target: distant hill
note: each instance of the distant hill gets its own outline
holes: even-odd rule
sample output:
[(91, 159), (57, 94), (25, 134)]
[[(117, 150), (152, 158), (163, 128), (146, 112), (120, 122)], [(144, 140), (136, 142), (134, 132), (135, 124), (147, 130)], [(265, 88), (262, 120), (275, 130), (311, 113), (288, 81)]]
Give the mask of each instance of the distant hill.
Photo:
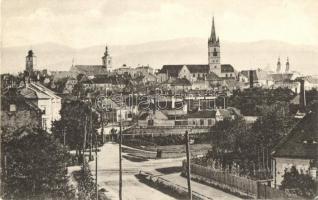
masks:
[[(264, 41), (239, 43), (233, 42), (221, 42), (221, 60), (223, 64), (232, 64), (237, 70), (255, 68), (257, 67), (275, 69), (278, 56), (280, 55), (283, 67), (287, 56), (290, 58), (291, 70), (299, 71), (308, 74), (318, 74), (318, 46), (304, 45), (295, 45), (277, 41), (264, 40)], [(146, 65), (148, 64), (155, 68), (159, 68), (165, 64), (202, 64), (207, 63), (207, 39), (195, 38), (180, 39), (161, 41), (155, 41), (141, 44), (131, 45), (118, 45), (110, 46), (110, 52), (113, 58), (114, 67), (117, 68), (125, 64), (129, 66)], [(73, 56), (75, 60), (75, 64), (101, 64), (101, 57), (104, 52), (104, 45), (93, 46), (85, 48), (76, 49), (66, 46), (53, 43), (45, 43), (32, 46), (37, 58), (37, 69), (60, 70), (69, 70), (72, 64)], [(23, 71), (25, 64), (25, 56), (30, 46), (17, 46), (15, 47), (6, 47), (2, 49), (1, 73)]]

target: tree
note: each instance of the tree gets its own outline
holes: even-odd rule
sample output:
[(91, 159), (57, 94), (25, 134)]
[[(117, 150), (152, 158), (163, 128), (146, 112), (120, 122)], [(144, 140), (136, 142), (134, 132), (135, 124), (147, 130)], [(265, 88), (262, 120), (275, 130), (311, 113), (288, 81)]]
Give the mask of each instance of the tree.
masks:
[(317, 183), (307, 174), (305, 174), (299, 173), (295, 166), (291, 166), (293, 167), (288, 172), (287, 170), (283, 176), (284, 178), (282, 182), (281, 189), (292, 191), (294, 191), (297, 195), (302, 196), (308, 198), (313, 198), (317, 193)]
[(269, 106), (273, 105), (277, 103), (289, 103), (289, 102), (295, 95), (290, 89), (284, 88), (270, 89), (254, 88), (250, 88), (252, 89), (247, 89), (243, 91), (235, 91), (228, 101), (229, 105), (234, 107), (240, 109), (242, 114), (245, 115), (258, 116), (260, 115), (259, 108), (260, 107), (265, 106)]
[(251, 145), (249, 144), (251, 136), (251, 133), (248, 128), (246, 123), (243, 118), (239, 117), (238, 119), (232, 120), (226, 119), (222, 121), (218, 122), (214, 128), (212, 128), (212, 139), (211, 137), (212, 145), (212, 150), (207, 157), (210, 157), (222, 165), (223, 168), (227, 167), (231, 167), (233, 161), (235, 160), (241, 164), (245, 158), (251, 154), (250, 147)]
[(59, 142), (46, 132), (40, 129), (23, 129), (20, 131), (16, 132), (12, 140), (5, 144), (6, 165), (4, 180), (5, 193), (3, 197), (11, 199), (45, 199), (49, 198), (56, 199), (69, 199), (74, 198), (74, 193), (68, 184), (67, 170), (65, 165), (69, 158), (67, 151)]
[(95, 137), (97, 133), (97, 129), (99, 126), (98, 117), (97, 113), (92, 111), (92, 109), (90, 105), (81, 101), (76, 100), (76, 101), (63, 102), (61, 112), (61, 120), (53, 122), (52, 130), (52, 134), (62, 142), (60, 143), (64, 143), (65, 138), (65, 144), (72, 150), (76, 150), (77, 154), (81, 155), (81, 151), (83, 147), (84, 137), (85, 133), (87, 138), (85, 146), (89, 148), (91, 144), (95, 144)]
[(96, 184), (94, 183), (94, 179), (90, 170), (87, 162), (85, 162), (84, 166), (81, 170), (76, 172), (75, 175), (75, 177), (78, 183), (78, 187), (79, 195), (78, 193), (79, 200), (88, 200), (95, 199), (96, 197)]
[(306, 91), (306, 105), (310, 105), (313, 101), (317, 101), (318, 99), (318, 93), (317, 89), (311, 89), (313, 90)]

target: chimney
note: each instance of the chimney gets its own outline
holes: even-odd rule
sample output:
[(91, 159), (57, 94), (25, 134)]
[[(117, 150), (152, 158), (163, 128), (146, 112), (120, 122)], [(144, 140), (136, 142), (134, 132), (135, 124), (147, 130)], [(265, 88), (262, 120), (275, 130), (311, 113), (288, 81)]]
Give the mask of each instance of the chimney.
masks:
[(300, 103), (300, 109), (299, 107), (300, 112), (305, 112), (306, 101), (305, 92), (304, 85), (304, 81), (302, 78), (300, 81), (300, 92), (299, 97), (300, 95), (300, 100), (299, 105)]
[(253, 70), (250, 70), (249, 73), (249, 78), (250, 88), (253, 88), (254, 79), (253, 74)]

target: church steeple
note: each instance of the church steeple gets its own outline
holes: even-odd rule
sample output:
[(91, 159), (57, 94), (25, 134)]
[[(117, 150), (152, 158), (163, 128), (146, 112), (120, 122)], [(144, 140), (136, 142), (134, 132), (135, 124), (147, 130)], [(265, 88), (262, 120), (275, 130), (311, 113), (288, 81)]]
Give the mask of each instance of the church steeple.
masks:
[(281, 70), (281, 66), (280, 57), (278, 57), (277, 65), (276, 72), (277, 73), (279, 73)]
[(214, 17), (213, 15), (212, 21), (212, 25), (210, 39), (213, 43), (214, 41), (215, 43), (216, 39), (215, 26), (214, 21)]
[(210, 42), (214, 44), (219, 45), (219, 39), (220, 38), (216, 37), (215, 25), (214, 21), (214, 17), (213, 15), (212, 21), (212, 25), (211, 32), (210, 36), (209, 41)]
[(287, 57), (286, 65), (285, 72), (286, 73), (290, 72), (289, 71), (290, 63), (289, 62), (289, 58)]
[(212, 25), (211, 32), (210, 36), (208, 40), (208, 60), (210, 71), (215, 73), (216, 75), (220, 75), (221, 73), (220, 54), (220, 48), (219, 37), (216, 36), (215, 25), (214, 20), (214, 16), (212, 19)]
[(104, 68), (108, 71), (110, 71), (112, 68), (112, 61), (111, 57), (109, 53), (108, 46), (106, 45), (104, 54), (102, 58), (102, 63)]

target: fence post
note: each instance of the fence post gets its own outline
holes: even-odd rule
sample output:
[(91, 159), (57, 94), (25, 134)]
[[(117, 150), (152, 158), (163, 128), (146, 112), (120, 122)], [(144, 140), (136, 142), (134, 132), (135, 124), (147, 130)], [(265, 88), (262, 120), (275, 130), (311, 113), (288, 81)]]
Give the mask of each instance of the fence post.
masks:
[(255, 182), (258, 184), (256, 184), (257, 188), (256, 192), (257, 192), (256, 196), (258, 200), (259, 199), (261, 198), (260, 191), (260, 186), (259, 182)]

